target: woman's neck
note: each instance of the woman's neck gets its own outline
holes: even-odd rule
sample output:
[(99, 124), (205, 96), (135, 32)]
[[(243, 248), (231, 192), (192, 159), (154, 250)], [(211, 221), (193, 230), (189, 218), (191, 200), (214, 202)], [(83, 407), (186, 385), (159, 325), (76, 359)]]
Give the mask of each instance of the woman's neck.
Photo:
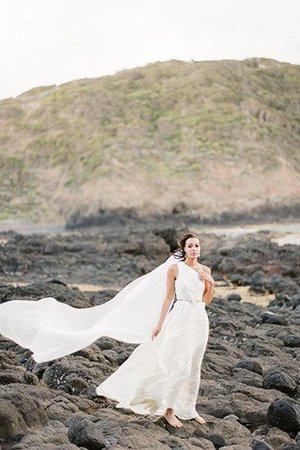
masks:
[(197, 266), (198, 262), (197, 260), (197, 256), (193, 257), (186, 257), (184, 261), (186, 264), (192, 267), (193, 267)]

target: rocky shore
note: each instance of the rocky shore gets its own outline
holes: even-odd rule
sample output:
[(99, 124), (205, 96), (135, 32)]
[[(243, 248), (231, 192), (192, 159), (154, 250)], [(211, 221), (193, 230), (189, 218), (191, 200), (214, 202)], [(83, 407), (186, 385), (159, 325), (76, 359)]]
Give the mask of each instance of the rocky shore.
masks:
[[(103, 336), (90, 346), (67, 357), (46, 363), (37, 364), (31, 357), (31, 352), (0, 336), (0, 450), (20, 450), (24, 449), (45, 450), (97, 449), (214, 450), (296, 450), (300, 447), (300, 247), (291, 245), (279, 246), (271, 241), (267, 232), (233, 238), (202, 234), (201, 261), (211, 267), (216, 282), (245, 286), (258, 298), (267, 293), (272, 293), (275, 297), (266, 308), (247, 302), (237, 293), (222, 297), (216, 296), (207, 309), (210, 322), (210, 337), (203, 363), (197, 409), (208, 421), (203, 426), (194, 421), (186, 421), (180, 430), (169, 426), (164, 419), (156, 416), (139, 416), (128, 410), (114, 408), (115, 402), (96, 395), (95, 387), (125, 361), (135, 347)], [(140, 226), (128, 223), (104, 223), (96, 229), (75, 229), (64, 235), (50, 236), (25, 236), (11, 232), (1, 233), (0, 274), (0, 301), (5, 302), (14, 299), (37, 299), (47, 296), (52, 296), (75, 307), (84, 308), (100, 304), (110, 299), (131, 280), (151, 270), (166, 259), (175, 245), (176, 233), (186, 228), (186, 224), (177, 222), (175, 228), (158, 222)], [(96, 285), (98, 289), (85, 291), (69, 286), (74, 284)]]

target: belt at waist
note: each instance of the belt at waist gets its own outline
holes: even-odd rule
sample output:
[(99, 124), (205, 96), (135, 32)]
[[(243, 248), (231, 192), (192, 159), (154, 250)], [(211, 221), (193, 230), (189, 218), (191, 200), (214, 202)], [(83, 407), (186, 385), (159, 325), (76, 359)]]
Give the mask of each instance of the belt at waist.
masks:
[(186, 299), (178, 299), (177, 297), (176, 301), (186, 301), (193, 304), (198, 303), (203, 303), (202, 300), (198, 300)]

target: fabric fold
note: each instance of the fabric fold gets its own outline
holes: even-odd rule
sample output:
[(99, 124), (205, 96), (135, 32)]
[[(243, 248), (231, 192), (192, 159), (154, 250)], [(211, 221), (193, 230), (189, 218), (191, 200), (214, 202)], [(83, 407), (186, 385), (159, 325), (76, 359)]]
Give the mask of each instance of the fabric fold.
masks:
[[(107, 336), (124, 342), (137, 344), (151, 341), (152, 331), (158, 320), (167, 289), (167, 268), (178, 261), (172, 254), (166, 261), (147, 274), (141, 276), (131, 282), (122, 289), (110, 300), (104, 304), (86, 308), (76, 308), (59, 301), (52, 297), (46, 297), (39, 300), (11, 300), (0, 305), (0, 334), (12, 340), (21, 346), (30, 349), (33, 353), (32, 357), (38, 363), (45, 362), (68, 355), (86, 347), (94, 342), (101, 336)], [(174, 298), (169, 309), (172, 309)]]

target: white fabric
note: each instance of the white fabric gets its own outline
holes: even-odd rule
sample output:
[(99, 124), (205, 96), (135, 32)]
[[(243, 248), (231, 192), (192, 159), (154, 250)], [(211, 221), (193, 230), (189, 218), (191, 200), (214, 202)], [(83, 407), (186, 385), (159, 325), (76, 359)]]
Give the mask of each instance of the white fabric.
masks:
[(96, 393), (118, 401), (117, 408), (128, 408), (139, 414), (145, 414), (162, 415), (167, 408), (174, 408), (176, 414), (180, 419), (188, 420), (198, 415), (195, 407), (201, 378), (201, 366), (208, 339), (209, 324), (204, 302), (201, 301), (204, 291), (204, 284), (195, 270), (182, 261), (178, 263), (178, 275), (175, 286), (177, 300), (166, 316), (161, 331), (153, 341), (144, 343), (138, 346), (124, 363), (111, 375), (96, 388)]
[(140, 344), (151, 341), (152, 330), (158, 321), (167, 286), (166, 277), (168, 266), (178, 261), (172, 254), (166, 261), (147, 274), (136, 279), (120, 290), (118, 294), (105, 304), (87, 308), (75, 308), (49, 297), (34, 301), (20, 300), (14, 300), (6, 302), (0, 305), (0, 334), (31, 350), (35, 361), (39, 363), (49, 361), (69, 354), (79, 350), (93, 343), (101, 336), (107, 336), (124, 342)]

